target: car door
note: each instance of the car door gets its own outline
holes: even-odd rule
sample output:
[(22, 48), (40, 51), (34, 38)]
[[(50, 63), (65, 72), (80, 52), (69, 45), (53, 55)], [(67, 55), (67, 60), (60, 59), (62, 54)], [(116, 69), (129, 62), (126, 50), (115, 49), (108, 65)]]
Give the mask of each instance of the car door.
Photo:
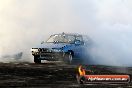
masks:
[(75, 44), (74, 51), (74, 57), (79, 59), (80, 57), (81, 59), (84, 55), (83, 54), (85, 53), (85, 49), (83, 40), (82, 36), (76, 36)]

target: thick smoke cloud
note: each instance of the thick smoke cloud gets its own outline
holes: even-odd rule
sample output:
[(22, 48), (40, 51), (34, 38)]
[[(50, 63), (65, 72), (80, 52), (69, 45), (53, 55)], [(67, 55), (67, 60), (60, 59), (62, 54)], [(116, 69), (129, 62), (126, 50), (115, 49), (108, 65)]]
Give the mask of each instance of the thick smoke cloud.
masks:
[[(132, 63), (131, 61), (132, 53), (132, 47), (131, 49), (132, 41), (131, 37), (132, 32), (131, 27), (132, 29), (131, 23), (132, 25), (132, 11), (131, 13), (132, 5), (131, 7), (132, 1), (130, 0), (76, 0), (24, 0), (1, 0), (0, 3), (0, 56), (7, 55), (11, 55), (20, 52), (24, 52), (23, 61), (32, 61), (31, 53), (30, 52), (30, 48), (40, 43), (41, 41), (46, 39), (50, 34), (57, 33), (66, 32), (70, 32), (74, 33), (74, 32), (83, 34), (88, 35), (91, 37), (95, 44), (94, 43), (95, 46), (90, 50), (90, 54), (93, 60), (98, 63), (100, 64), (117, 65), (129, 65), (129, 67)], [(1, 57), (0, 61), (4, 61)]]

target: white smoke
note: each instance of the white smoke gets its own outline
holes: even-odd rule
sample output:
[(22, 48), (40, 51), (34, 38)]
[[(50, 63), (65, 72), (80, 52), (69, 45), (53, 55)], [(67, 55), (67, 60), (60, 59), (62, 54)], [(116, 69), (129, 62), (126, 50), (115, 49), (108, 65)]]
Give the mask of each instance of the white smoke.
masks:
[(3, 56), (1, 55), (13, 54), (19, 52), (24, 52), (25, 56), (23, 60), (27, 60), (27, 58), (31, 62), (32, 58), (30, 55), (30, 48), (40, 43), (41, 41), (46, 39), (49, 35), (54, 33), (69, 32), (81, 33), (87, 35), (91, 37), (95, 44), (95, 47), (92, 49), (90, 53), (93, 58), (92, 59), (96, 62), (103, 64), (122, 65), (130, 65), (132, 64), (131, 60), (132, 54), (132, 47), (131, 49), (132, 41), (131, 35), (132, 33), (131, 27), (132, 21), (132, 11), (131, 13), (132, 5), (131, 7), (132, 1), (130, 0), (54, 0), (1, 0), (0, 3), (0, 55)]

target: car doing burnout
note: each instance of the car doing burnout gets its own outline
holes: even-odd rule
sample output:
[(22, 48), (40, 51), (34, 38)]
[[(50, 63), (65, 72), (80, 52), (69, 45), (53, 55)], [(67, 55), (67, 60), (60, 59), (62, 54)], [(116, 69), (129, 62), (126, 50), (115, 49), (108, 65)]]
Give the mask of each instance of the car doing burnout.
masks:
[(41, 60), (54, 61), (62, 61), (70, 64), (71, 63), (75, 60), (82, 60), (81, 58), (85, 57), (84, 52), (87, 52), (85, 51), (86, 49), (86, 45), (83, 39), (83, 36), (79, 34), (74, 34), (64, 33), (64, 32), (60, 34), (55, 34), (51, 35), (47, 41), (45, 42), (41, 42), (41, 45), (39, 47), (35, 47), (31, 49), (32, 54), (34, 57), (34, 62), (37, 63), (41, 63)]

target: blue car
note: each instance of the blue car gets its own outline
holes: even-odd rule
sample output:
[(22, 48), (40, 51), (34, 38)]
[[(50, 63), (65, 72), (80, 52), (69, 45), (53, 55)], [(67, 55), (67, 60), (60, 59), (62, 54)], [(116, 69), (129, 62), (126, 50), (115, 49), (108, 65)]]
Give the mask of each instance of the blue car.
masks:
[(41, 63), (41, 60), (54, 61), (62, 61), (70, 64), (74, 62), (72, 61), (79, 60), (83, 60), (83, 58), (86, 58), (86, 53), (84, 53), (88, 51), (86, 51), (87, 43), (86, 45), (83, 39), (83, 36), (79, 34), (62, 33), (61, 33), (59, 34), (54, 34), (49, 37), (49, 38), (46, 42), (42, 42), (40, 46), (39, 47), (35, 47), (31, 49), (32, 54), (34, 57), (34, 62), (37, 63)]

